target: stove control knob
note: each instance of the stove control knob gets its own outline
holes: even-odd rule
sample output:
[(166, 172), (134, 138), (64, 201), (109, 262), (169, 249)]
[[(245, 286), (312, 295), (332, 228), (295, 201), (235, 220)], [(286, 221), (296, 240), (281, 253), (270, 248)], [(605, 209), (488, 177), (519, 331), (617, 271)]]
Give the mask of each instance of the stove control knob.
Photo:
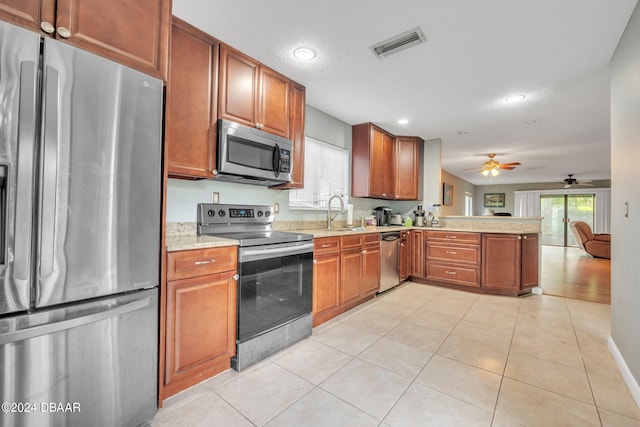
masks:
[(263, 212), (259, 210), (257, 212), (257, 216), (260, 217), (264, 216), (263, 215)]
[(265, 211), (265, 216), (268, 217), (270, 216), (271, 212), (269, 211)]
[(218, 211), (218, 215), (221, 217), (224, 217), (225, 215), (225, 211), (221, 209), (221, 210)]
[(207, 212), (209, 217), (214, 217), (215, 215), (215, 211), (213, 209), (209, 209), (211, 210), (207, 210), (209, 211)]

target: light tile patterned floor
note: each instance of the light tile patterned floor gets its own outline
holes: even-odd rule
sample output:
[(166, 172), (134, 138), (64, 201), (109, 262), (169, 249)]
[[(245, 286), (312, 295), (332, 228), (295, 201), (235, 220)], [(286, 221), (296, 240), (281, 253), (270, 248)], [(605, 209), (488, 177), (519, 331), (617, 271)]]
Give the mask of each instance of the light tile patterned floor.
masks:
[(382, 426), (545, 426), (640, 426), (640, 410), (632, 398), (607, 348), (610, 320), (610, 305), (537, 295), (521, 298), (480, 295), (413, 283), (408, 283), (315, 329), (311, 337), (240, 373), (227, 371), (167, 400), (152, 422), (151, 426)]

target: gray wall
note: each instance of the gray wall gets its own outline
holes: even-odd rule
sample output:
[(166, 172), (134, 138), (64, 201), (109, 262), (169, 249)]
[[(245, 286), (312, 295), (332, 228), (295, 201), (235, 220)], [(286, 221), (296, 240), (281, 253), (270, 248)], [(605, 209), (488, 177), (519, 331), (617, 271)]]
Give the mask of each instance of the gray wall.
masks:
[[(539, 190), (555, 190), (564, 188), (564, 184), (560, 183), (548, 183), (513, 184), (505, 185), (495, 185), (475, 186), (474, 203), (474, 215), (482, 215), (484, 211), (484, 193), (505, 193), (505, 208), (492, 208), (494, 212), (508, 212), (513, 214), (514, 210), (515, 196), (514, 191)], [(572, 189), (583, 188), (586, 190), (593, 188), (611, 188), (611, 180), (600, 180), (593, 182), (593, 187), (575, 187)]]
[[(469, 192), (474, 198), (474, 206), (477, 202), (474, 195), (475, 186), (472, 184), (442, 169), (442, 174), (441, 181), (444, 183), (449, 184), (454, 186), (453, 190), (453, 204), (450, 206), (442, 206), (441, 211), (441, 216), (454, 215), (464, 215), (465, 207), (465, 192)], [(439, 203), (443, 203), (441, 199)]]
[[(611, 337), (635, 379), (636, 401), (640, 403), (638, 384), (640, 380), (640, 276), (638, 272), (638, 250), (640, 239), (640, 192), (637, 187), (640, 176), (638, 162), (640, 152), (640, 6), (637, 6), (611, 60), (611, 148), (612, 172), (612, 206), (611, 210), (612, 224), (612, 244)], [(625, 216), (625, 203), (628, 203), (628, 217)]]

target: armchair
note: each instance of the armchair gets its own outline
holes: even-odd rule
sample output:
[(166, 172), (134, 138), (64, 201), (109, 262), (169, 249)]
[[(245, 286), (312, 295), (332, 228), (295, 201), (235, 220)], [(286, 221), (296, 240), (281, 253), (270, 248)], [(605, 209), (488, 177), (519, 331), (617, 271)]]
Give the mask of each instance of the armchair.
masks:
[(590, 226), (585, 222), (580, 221), (570, 222), (570, 226), (573, 233), (581, 248), (593, 257), (610, 259), (611, 234), (593, 234)]

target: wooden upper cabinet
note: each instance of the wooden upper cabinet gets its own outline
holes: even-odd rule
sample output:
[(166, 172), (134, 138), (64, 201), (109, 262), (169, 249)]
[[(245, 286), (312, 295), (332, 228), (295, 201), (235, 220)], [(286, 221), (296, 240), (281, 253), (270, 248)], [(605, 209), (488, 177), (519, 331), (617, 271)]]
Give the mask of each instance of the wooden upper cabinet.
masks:
[(229, 46), (222, 44), (220, 48), (220, 78), (219, 117), (260, 129), (284, 137), (289, 137), (289, 114), (290, 80)]
[(419, 179), (421, 175), (419, 168), (419, 151), (424, 140), (417, 137), (396, 137), (395, 142), (395, 170), (395, 189), (394, 194), (396, 199), (403, 200), (417, 200), (419, 195)]
[(42, 31), (40, 27), (42, 22), (48, 22), (53, 23), (55, 15), (55, 1), (33, 0), (0, 0), (0, 19), (37, 31)]
[(84, 49), (98, 54), (162, 79), (166, 79), (169, 36), (171, 21), (171, 0), (113, 0), (105, 1), (83, 0), (0, 0), (0, 14), (1, 18), (41, 33), (52, 36)]
[(262, 130), (289, 138), (289, 113), (290, 87), (291, 83), (289, 79), (274, 71), (264, 66), (260, 66), (260, 87), (258, 121)]
[(270, 188), (281, 189), (292, 189), (304, 187), (304, 167), (305, 145), (305, 117), (306, 101), (305, 99), (306, 91), (305, 87), (292, 81), (290, 95), (290, 107), (289, 136), (293, 143), (292, 182)]
[(219, 111), (219, 117), (250, 126), (257, 127), (257, 98), (259, 90), (259, 64), (247, 56), (222, 43), (220, 49)]
[(368, 197), (388, 199), (392, 199), (394, 190), (394, 137), (371, 123), (364, 123), (352, 127), (352, 197)]
[(352, 127), (352, 196), (400, 200), (417, 200), (421, 192), (421, 182), (422, 178), (420, 159), (423, 148), (422, 139), (415, 137), (395, 137), (371, 123), (363, 123)]
[(213, 170), (216, 166), (217, 128), (218, 49), (220, 45), (216, 39), (179, 19), (174, 17), (172, 29), (170, 72), (167, 85), (165, 147), (167, 154), (168, 175), (172, 177), (213, 178)]

